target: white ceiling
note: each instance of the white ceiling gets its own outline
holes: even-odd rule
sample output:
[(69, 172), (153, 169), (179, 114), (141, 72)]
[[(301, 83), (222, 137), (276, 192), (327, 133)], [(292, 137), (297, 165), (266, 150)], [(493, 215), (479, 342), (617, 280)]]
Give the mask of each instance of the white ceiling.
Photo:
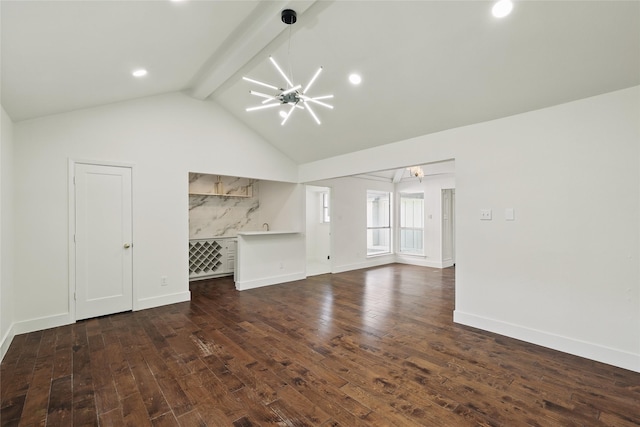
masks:
[[(184, 91), (192, 97), (219, 104), (299, 164), (438, 131), (520, 113), (640, 84), (640, 1), (516, 1), (512, 15), (499, 21), (490, 15), (491, 1), (181, 1), (1, 1), (2, 105), (14, 121), (167, 92)], [(267, 60), (270, 54), (293, 75), (294, 82), (305, 84), (320, 65), (324, 70), (311, 91), (313, 95), (334, 94), (335, 109), (314, 108), (323, 123), (319, 127), (305, 111), (296, 111), (285, 126), (280, 126), (279, 108), (245, 113), (245, 108), (261, 102), (249, 94), (250, 89), (265, 91), (241, 79), (244, 75), (279, 85), (284, 83)], [(280, 11), (288, 6), (298, 11), (298, 22), (290, 27), (280, 22)], [(346, 80), (351, 71), (361, 72), (364, 82), (356, 88)], [(149, 76), (135, 80), (129, 73), (136, 67), (148, 68)]]

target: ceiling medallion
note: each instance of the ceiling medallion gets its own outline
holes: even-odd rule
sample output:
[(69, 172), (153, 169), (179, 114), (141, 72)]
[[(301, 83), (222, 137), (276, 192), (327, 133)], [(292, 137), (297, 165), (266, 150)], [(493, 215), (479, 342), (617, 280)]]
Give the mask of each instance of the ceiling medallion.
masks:
[[(333, 106), (321, 101), (323, 100), (333, 98), (333, 95), (326, 95), (313, 97), (309, 95), (309, 90), (322, 71), (322, 66), (318, 69), (308, 83), (304, 88), (300, 84), (294, 85), (292, 81), (280, 67), (271, 55), (269, 60), (284, 79), (287, 85), (285, 89), (277, 86), (246, 77), (242, 78), (247, 81), (276, 91), (275, 95), (258, 92), (251, 89), (250, 94), (264, 99), (260, 105), (247, 108), (246, 111), (252, 111), (276, 107), (286, 105), (290, 107), (289, 111), (280, 113), (283, 118), (281, 125), (286, 123), (295, 109), (307, 110), (319, 126), (321, 123), (317, 115), (311, 107), (311, 104), (319, 105), (333, 110)], [(281, 19), (285, 24), (290, 25), (296, 22), (297, 16), (295, 11), (290, 9), (284, 9), (281, 14)]]

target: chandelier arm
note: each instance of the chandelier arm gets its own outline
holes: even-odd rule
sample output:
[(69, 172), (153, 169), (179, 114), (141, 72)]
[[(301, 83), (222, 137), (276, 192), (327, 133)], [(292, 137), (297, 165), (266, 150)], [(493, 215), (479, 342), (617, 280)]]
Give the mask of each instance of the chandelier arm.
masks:
[(301, 88), (301, 85), (297, 85), (293, 87), (284, 91), (279, 96), (286, 95), (295, 91)]
[(283, 77), (290, 87), (294, 86), (286, 75), (280, 67), (272, 56), (269, 57), (269, 58), (272, 63), (279, 72)]
[(253, 91), (250, 91), (250, 94), (260, 97), (265, 98), (272, 99), (276, 98), (272, 95), (270, 95), (255, 91), (251, 90)]
[(319, 119), (312, 109), (310, 105), (307, 105), (306, 108), (309, 112), (310, 114), (314, 119), (319, 126), (321, 123)]
[(280, 105), (279, 103), (275, 103), (273, 104), (268, 104), (252, 107), (246, 108), (246, 110), (247, 112), (252, 111), (264, 109), (278, 106)]
[(253, 83), (266, 87), (270, 88), (274, 90), (281, 90), (281, 89), (273, 85), (266, 83), (253, 79), (247, 77), (243, 77), (244, 80)]
[(279, 103), (279, 99), (278, 96), (273, 96), (272, 98), (266, 99), (262, 101), (262, 104), (266, 104), (272, 101), (278, 101)]
[(293, 105), (289, 111), (290, 112), (286, 115), (281, 123), (281, 125), (284, 125), (295, 109), (296, 108), (296, 104), (293, 104)]
[(303, 93), (307, 93), (307, 92), (311, 86), (315, 81), (323, 69), (322, 65), (316, 72), (307, 85), (303, 91)]
[(330, 109), (331, 109), (335, 108), (333, 106), (320, 101), (318, 101), (313, 98), (312, 98), (305, 96), (301, 96), (302, 100), (305, 102), (312, 102)]
[(329, 99), (334, 97), (334, 95), (326, 95), (322, 96), (310, 97), (310, 99), (317, 100), (325, 99)]

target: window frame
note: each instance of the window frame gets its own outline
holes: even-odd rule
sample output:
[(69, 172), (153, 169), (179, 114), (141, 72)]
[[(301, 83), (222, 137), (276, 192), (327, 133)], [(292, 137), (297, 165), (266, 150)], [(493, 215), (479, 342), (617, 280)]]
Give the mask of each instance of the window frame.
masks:
[(330, 196), (329, 192), (322, 192), (321, 201), (321, 209), (322, 207), (321, 216), (322, 223), (330, 223)]
[[(424, 203), (425, 199), (425, 194), (423, 190), (419, 192), (398, 192), (398, 219), (397, 224), (398, 236), (397, 240), (398, 244), (397, 253), (402, 255), (415, 256), (425, 256), (425, 207)], [(405, 215), (403, 215), (403, 199), (410, 199), (422, 201), (420, 210), (422, 227), (412, 227), (402, 226), (405, 219)], [(416, 231), (420, 232), (421, 240), (421, 248), (418, 250), (408, 250), (404, 249), (403, 240), (403, 231), (407, 230), (415, 233)], [(407, 196), (414, 196), (412, 197), (405, 197)], [(415, 197), (419, 195), (421, 197)]]
[[(366, 195), (366, 204), (367, 218), (366, 231), (367, 235), (366, 248), (366, 254), (367, 258), (393, 254), (394, 250), (393, 242), (394, 238), (393, 233), (394, 228), (393, 215), (393, 197), (394, 193), (392, 191), (372, 190), (367, 190)], [(386, 196), (388, 201), (387, 210), (387, 219), (388, 217), (387, 225), (381, 226), (376, 226), (370, 225), (369, 204), (369, 200), (372, 195)], [(369, 233), (379, 230), (388, 230), (387, 235), (388, 242), (386, 251), (376, 251), (374, 252), (370, 251), (370, 247), (374, 247), (370, 243)]]

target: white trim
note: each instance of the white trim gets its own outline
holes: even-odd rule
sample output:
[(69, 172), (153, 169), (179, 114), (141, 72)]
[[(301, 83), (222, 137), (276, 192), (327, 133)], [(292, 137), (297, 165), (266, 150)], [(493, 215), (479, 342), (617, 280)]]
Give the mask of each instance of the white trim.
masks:
[(190, 301), (191, 294), (188, 290), (187, 292), (182, 292), (171, 294), (140, 299), (133, 302), (133, 311), (138, 311), (162, 306), (172, 304)]
[(240, 291), (278, 284), (300, 280), (306, 279), (306, 274), (303, 272), (299, 272), (278, 276), (273, 276), (266, 278), (244, 281), (236, 281), (236, 289)]
[(75, 179), (75, 167), (76, 161), (70, 158), (68, 160), (68, 281), (68, 306), (69, 316), (72, 321), (75, 322), (75, 287), (76, 279), (75, 274), (76, 268), (75, 245), (75, 238), (74, 240), (76, 226), (75, 221)]
[(339, 266), (335, 266), (332, 270), (332, 273), (338, 273), (355, 270), (373, 267), (390, 264), (396, 262), (393, 254), (386, 254), (377, 257), (369, 258), (368, 257), (366, 261), (352, 264), (348, 264)]
[[(68, 279), (68, 315), (71, 323), (75, 323), (76, 319), (75, 290), (76, 279), (75, 275), (76, 267), (75, 244), (74, 237), (76, 228), (75, 213), (75, 164), (83, 164), (103, 166), (124, 167), (131, 169), (131, 190), (132, 198), (131, 202), (132, 216), (132, 243), (135, 239), (134, 208), (135, 210), (134, 199), (135, 164), (124, 162), (80, 159), (68, 158)], [(135, 278), (135, 250), (132, 255), (133, 272), (132, 285), (132, 306), (135, 310), (135, 302), (137, 298), (137, 288)]]
[(109, 161), (90, 159), (75, 159), (69, 158), (69, 162), (77, 163), (102, 166), (126, 167), (133, 168), (137, 165), (135, 163), (115, 161)]
[(396, 255), (396, 262), (403, 264), (428, 267), (433, 268), (438, 268), (440, 269), (449, 267), (453, 265), (453, 262), (445, 262), (430, 260), (423, 257), (412, 257), (404, 255)]
[(60, 314), (21, 321), (13, 323), (14, 334), (17, 335), (62, 326), (74, 323), (74, 321), (71, 317), (69, 312)]
[(12, 323), (5, 334), (0, 341), (0, 361), (3, 359), (7, 352), (10, 346), (12, 341), (16, 334), (14, 332), (14, 327), (15, 323)]
[(591, 343), (526, 327), (455, 310), (453, 318), (454, 322), (507, 336), (513, 338), (556, 350), (593, 360), (640, 373), (640, 355)]

